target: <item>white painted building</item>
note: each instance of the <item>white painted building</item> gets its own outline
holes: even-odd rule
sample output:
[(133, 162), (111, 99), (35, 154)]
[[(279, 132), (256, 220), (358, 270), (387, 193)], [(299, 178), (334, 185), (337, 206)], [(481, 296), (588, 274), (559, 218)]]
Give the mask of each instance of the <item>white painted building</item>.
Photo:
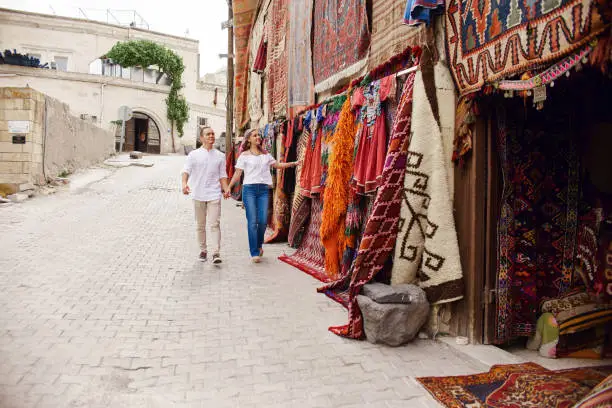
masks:
[[(0, 64), (0, 87), (30, 87), (68, 104), (73, 113), (106, 129), (117, 129), (118, 108), (123, 105), (129, 106), (135, 112), (134, 119), (127, 123), (128, 131), (125, 150), (135, 149), (155, 153), (168, 153), (174, 150), (180, 151), (182, 145), (195, 147), (197, 133), (200, 125), (211, 125), (218, 135), (225, 131), (225, 113), (226, 91), (225, 72), (219, 72), (199, 78), (199, 44), (197, 40), (168, 35), (134, 27), (109, 24), (95, 21), (25, 12), (0, 8), (0, 52), (12, 50), (38, 58), (41, 64), (48, 63), (53, 69)], [(140, 39), (149, 40), (167, 47), (182, 57), (185, 67), (182, 92), (190, 105), (190, 118), (184, 129), (184, 138), (179, 138), (176, 130), (172, 130), (166, 115), (166, 100), (170, 88), (164, 75), (157, 83), (159, 72), (153, 67), (128, 69), (113, 65), (111, 61), (100, 60), (116, 43)], [(142, 132), (144, 142), (139, 141)]]

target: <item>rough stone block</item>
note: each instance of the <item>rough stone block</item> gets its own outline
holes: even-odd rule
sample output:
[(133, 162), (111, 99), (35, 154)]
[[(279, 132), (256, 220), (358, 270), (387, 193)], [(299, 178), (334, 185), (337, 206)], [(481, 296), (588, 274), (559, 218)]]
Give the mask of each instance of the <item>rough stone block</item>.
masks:
[(131, 159), (142, 159), (143, 155), (143, 153), (138, 151), (132, 151), (129, 156), (130, 156)]
[(413, 291), (412, 287), (415, 285), (404, 284), (392, 286), (380, 283), (373, 283), (364, 285), (362, 294), (367, 297), (378, 303), (393, 303), (406, 304), (411, 303), (411, 295)]
[(416, 337), (422, 327), (427, 321), (430, 309), (429, 303), (427, 302), (425, 294), (420, 288), (413, 285), (413, 290), (411, 294), (412, 303), (406, 304), (387, 303), (387, 304), (378, 303), (363, 295), (359, 295), (357, 299), (363, 315), (365, 332), (367, 340), (372, 343), (380, 343), (396, 347), (411, 341)]

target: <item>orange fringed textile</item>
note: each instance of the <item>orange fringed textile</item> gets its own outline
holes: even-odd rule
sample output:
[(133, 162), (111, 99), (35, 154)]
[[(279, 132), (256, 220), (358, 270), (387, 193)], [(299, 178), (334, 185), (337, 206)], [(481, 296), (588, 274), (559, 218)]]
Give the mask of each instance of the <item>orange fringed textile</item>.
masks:
[(325, 249), (325, 268), (327, 275), (331, 278), (337, 278), (339, 271), (339, 266), (344, 250), (344, 224), (346, 212), (348, 205), (349, 191), (350, 187), (349, 182), (352, 174), (353, 164), (353, 147), (357, 129), (354, 115), (351, 109), (350, 96), (343, 105), (336, 130), (330, 142), (332, 146), (329, 162), (328, 178), (324, 192), (322, 222), (320, 233), (321, 239)]

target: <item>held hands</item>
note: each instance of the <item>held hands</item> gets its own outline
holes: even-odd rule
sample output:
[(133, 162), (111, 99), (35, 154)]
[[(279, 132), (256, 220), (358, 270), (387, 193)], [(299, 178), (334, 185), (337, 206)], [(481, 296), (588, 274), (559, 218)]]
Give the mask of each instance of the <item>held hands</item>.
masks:
[(229, 199), (231, 196), (231, 192), (230, 188), (228, 188), (222, 191), (224, 199)]
[(183, 184), (182, 191), (184, 195), (188, 195), (192, 192), (191, 191), (188, 185), (187, 184)]

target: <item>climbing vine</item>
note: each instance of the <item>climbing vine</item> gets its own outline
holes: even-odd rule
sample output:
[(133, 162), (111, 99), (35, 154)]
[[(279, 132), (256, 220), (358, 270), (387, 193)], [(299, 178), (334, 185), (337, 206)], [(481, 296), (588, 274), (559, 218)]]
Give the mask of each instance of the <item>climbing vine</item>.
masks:
[[(158, 66), (161, 72), (167, 75), (171, 83), (171, 87), (169, 95), (166, 100), (167, 110), (167, 116), (173, 126), (175, 123), (180, 137), (184, 135), (184, 126), (189, 117), (189, 106), (184, 96), (179, 93), (182, 86), (182, 75), (185, 68), (182, 58), (171, 50), (163, 46), (147, 40), (136, 40), (128, 42), (117, 43), (105, 56), (125, 68), (137, 66), (146, 67), (153, 65)], [(160, 76), (157, 81), (162, 77)]]

